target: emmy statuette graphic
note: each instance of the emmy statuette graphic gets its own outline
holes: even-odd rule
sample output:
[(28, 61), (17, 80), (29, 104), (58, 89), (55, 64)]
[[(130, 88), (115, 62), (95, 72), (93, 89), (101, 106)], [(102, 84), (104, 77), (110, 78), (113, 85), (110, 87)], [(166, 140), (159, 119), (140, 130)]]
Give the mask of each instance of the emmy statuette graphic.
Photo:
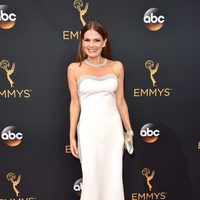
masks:
[(154, 62), (152, 60), (148, 60), (145, 62), (145, 66), (150, 72), (150, 78), (152, 82), (153, 86), (156, 86), (157, 81), (155, 80), (154, 76), (157, 72), (159, 67), (159, 63), (156, 64), (156, 66), (154, 66)]
[(11, 172), (7, 174), (7, 180), (11, 182), (12, 184), (13, 189), (15, 192), (17, 197), (18, 197), (20, 192), (19, 191), (16, 187), (20, 182), (21, 180), (21, 176), (20, 174), (17, 179), (16, 177), (17, 176), (13, 173)]
[(155, 173), (155, 170), (152, 171), (152, 174), (148, 168), (144, 168), (142, 171), (142, 175), (146, 177), (146, 181), (149, 188), (149, 191), (152, 191), (153, 187), (150, 182), (154, 177)]
[(89, 4), (88, 1), (85, 5), (85, 8), (82, 0), (75, 0), (73, 4), (74, 5), (74, 9), (75, 7), (79, 12), (80, 16), (80, 20), (81, 20), (83, 27), (86, 23), (84, 19), (83, 18), (83, 17), (87, 12)]
[(5, 60), (1, 60), (3, 61), (0, 61), (0, 67), (5, 70), (7, 77), (7, 79), (9, 82), (12, 89), (14, 86), (14, 82), (11, 78), (10, 76), (14, 73), (15, 67), (15, 63), (13, 63), (11, 68), (9, 70), (10, 65), (9, 61)]

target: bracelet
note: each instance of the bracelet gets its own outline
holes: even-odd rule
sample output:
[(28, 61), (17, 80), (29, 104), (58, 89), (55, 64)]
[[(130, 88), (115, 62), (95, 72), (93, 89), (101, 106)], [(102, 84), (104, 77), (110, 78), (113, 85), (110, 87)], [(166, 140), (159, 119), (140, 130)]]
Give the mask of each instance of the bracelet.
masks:
[(130, 136), (134, 136), (134, 134), (133, 130), (129, 130), (125, 132), (128, 134), (126, 135)]

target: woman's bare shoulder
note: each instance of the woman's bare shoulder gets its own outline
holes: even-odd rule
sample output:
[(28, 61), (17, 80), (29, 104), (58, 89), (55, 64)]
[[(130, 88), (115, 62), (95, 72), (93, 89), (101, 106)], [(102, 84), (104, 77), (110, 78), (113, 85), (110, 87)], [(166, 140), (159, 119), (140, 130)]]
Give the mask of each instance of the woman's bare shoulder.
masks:
[(115, 66), (119, 66), (117, 67), (122, 66), (123, 66), (123, 63), (121, 61), (117, 60), (109, 60), (110, 64)]
[(80, 62), (73, 62), (68, 65), (68, 69), (72, 70), (76, 70), (80, 65)]
[(123, 71), (123, 65), (121, 61), (117, 60), (109, 60), (110, 65), (114, 73), (118, 76), (120, 76), (120, 75)]
[(79, 62), (73, 62), (74, 63), (70, 63), (68, 66), (67, 71), (72, 73), (75, 74), (78, 72), (80, 64)]
[(123, 68), (123, 63), (121, 61), (117, 60), (110, 60), (110, 64), (111, 64), (115, 71), (119, 73), (122, 69), (123, 71), (124, 66)]

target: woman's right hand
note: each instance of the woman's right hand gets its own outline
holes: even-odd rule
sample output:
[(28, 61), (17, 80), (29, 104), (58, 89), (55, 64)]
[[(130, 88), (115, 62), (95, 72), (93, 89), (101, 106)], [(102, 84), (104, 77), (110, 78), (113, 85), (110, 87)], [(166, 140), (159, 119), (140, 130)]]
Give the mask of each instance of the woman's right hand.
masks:
[(74, 138), (72, 139), (70, 139), (70, 150), (73, 156), (77, 158), (79, 158), (79, 154), (76, 144), (76, 139)]

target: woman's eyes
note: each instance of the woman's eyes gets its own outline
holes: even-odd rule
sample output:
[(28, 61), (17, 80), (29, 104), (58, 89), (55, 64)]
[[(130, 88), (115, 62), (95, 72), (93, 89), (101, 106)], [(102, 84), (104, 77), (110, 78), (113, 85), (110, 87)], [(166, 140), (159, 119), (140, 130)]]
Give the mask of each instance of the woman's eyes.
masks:
[[(98, 39), (93, 40), (96, 42), (100, 42), (100, 40)], [(91, 41), (88, 39), (84, 39), (84, 41)]]

